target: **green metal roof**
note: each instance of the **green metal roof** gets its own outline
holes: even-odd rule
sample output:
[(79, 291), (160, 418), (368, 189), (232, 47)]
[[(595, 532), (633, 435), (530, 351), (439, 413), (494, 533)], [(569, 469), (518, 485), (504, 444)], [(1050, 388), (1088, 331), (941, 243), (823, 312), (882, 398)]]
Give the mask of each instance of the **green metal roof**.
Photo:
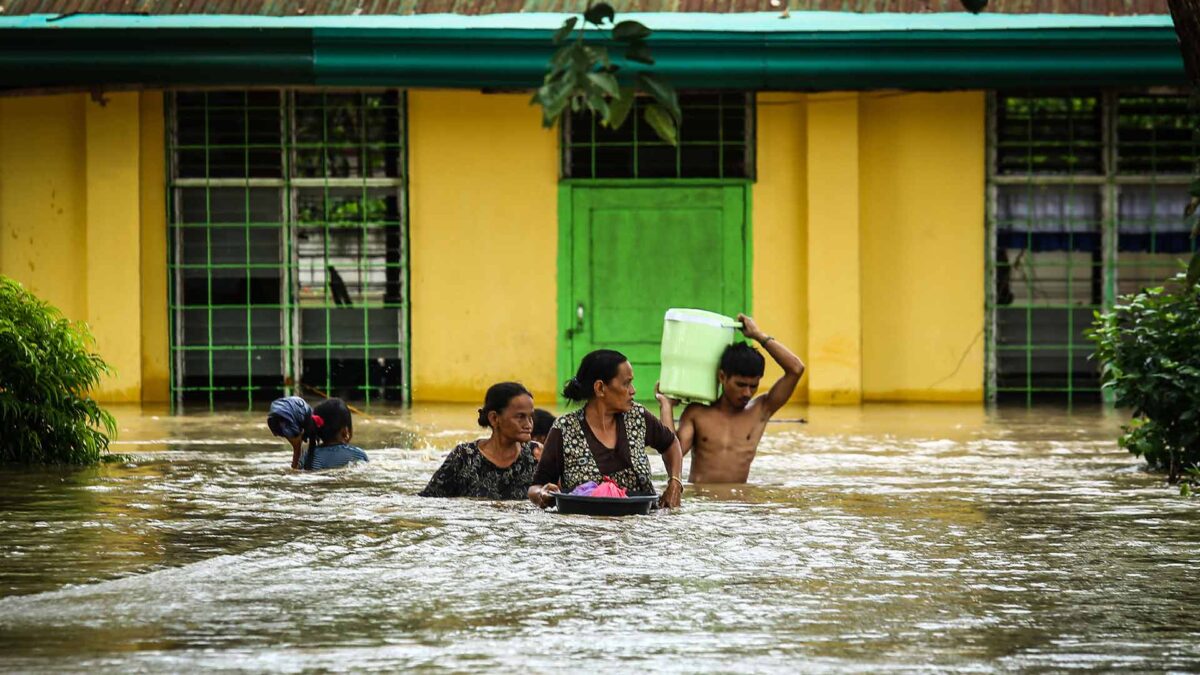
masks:
[[(791, 13), (787, 19), (781, 19), (779, 12), (759, 12), (735, 14), (701, 13), (631, 13), (619, 15), (621, 20), (636, 19), (655, 31), (754, 33), (921, 31), (974, 31), (1096, 28), (1172, 28), (1169, 15), (1108, 16), (1052, 14), (936, 13), (904, 14), (812, 11)], [(370, 15), (272, 16), (248, 15), (165, 15), (97, 14), (0, 16), (0, 28), (39, 29), (318, 29), (325, 28), (371, 30), (394, 29), (431, 30), (470, 30), (497, 29), (554, 31), (571, 15), (563, 13), (515, 13), (482, 15), (428, 14), (392, 16)]]
[[(288, 85), (496, 88), (529, 88), (539, 84), (552, 48), (549, 37), (567, 14), (525, 13), (475, 16), (452, 15), (271, 17), (238, 15), (100, 15), (0, 17), (0, 88), (22, 88), (103, 86)], [(830, 12), (794, 12), (785, 20), (773, 12), (737, 14), (681, 13), (625, 14), (656, 29), (650, 41), (657, 63), (653, 69), (681, 88), (783, 90), (1142, 86), (1184, 83), (1184, 73), (1174, 30), (1167, 16), (904, 14), (861, 14)], [(641, 69), (639, 64), (624, 64), (623, 74)]]
[[(252, 0), (31, 0), (7, 0), (0, 12), (10, 15), (86, 13), (207, 14), (281, 16), (312, 15), (391, 15), (452, 13), (469, 15), (529, 12), (582, 12), (589, 0)], [(986, 11), (993, 13), (1034, 13), (1111, 15), (1168, 14), (1167, 0), (990, 0)], [(885, 12), (914, 13), (964, 11), (960, 0), (788, 0), (786, 4), (794, 11)], [(619, 14), (631, 12), (688, 12), (733, 13), (773, 10), (768, 0), (608, 0)]]

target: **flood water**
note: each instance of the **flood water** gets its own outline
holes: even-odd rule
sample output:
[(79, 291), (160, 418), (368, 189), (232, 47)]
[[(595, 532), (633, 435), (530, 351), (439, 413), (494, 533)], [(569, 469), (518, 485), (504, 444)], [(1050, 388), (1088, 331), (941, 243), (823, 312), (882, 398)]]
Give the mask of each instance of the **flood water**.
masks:
[(373, 409), (356, 418), (355, 441), (370, 453), (371, 464), (314, 475), (289, 472), (290, 449), (268, 437), (261, 412), (166, 416), (162, 411), (117, 408), (122, 430), (114, 449), (133, 461), (84, 470), (0, 470), (0, 669), (11, 671), (167, 671), (438, 670), (482, 672), (624, 670), (670, 672), (1133, 670), (1200, 669), (1200, 500), (1183, 498), (1115, 445), (1120, 416), (1104, 411), (988, 410), (973, 405), (787, 409), (779, 417), (809, 421), (771, 423), (747, 487), (686, 489), (683, 508), (644, 517), (603, 519), (540, 512), (527, 503), (420, 499), (415, 494), (455, 442), (475, 437), (473, 406)]

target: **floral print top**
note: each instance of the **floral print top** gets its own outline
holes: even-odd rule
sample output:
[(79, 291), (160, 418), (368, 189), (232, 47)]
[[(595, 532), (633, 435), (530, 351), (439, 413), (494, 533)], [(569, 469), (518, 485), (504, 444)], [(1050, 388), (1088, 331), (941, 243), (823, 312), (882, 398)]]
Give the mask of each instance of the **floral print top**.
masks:
[(499, 468), (486, 458), (479, 449), (477, 440), (460, 444), (451, 451), (441, 466), (434, 474), (427, 485), (418, 495), (424, 497), (470, 497), (497, 500), (525, 500), (537, 463), (534, 457), (532, 443), (524, 443), (516, 460), (507, 468)]

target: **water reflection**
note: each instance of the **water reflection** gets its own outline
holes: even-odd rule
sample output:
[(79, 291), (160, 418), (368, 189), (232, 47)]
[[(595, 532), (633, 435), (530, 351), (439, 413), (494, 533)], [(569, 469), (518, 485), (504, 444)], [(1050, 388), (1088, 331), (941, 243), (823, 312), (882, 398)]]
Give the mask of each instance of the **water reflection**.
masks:
[(233, 412), (172, 417), (159, 410), (118, 409), (123, 436), (113, 450), (133, 455), (131, 462), (84, 470), (3, 470), (0, 485), (0, 668), (12, 670), (369, 669), (536, 670), (611, 667), (662, 671), (948, 669), (1193, 669), (1200, 663), (1196, 546), (1200, 530), (1197, 502), (1178, 498), (1113, 443), (1120, 418), (1102, 412), (983, 410), (975, 406), (883, 406), (785, 411), (782, 417), (810, 422), (770, 425), (748, 486), (688, 487), (683, 510), (621, 521), (542, 513), (523, 503), (424, 500), (414, 496), (451, 446), (477, 435), (468, 406), (425, 406), (414, 409), (372, 409), (355, 420), (355, 437), (373, 458), (371, 464), (313, 476), (289, 472), (290, 450), (264, 436), (262, 416)]

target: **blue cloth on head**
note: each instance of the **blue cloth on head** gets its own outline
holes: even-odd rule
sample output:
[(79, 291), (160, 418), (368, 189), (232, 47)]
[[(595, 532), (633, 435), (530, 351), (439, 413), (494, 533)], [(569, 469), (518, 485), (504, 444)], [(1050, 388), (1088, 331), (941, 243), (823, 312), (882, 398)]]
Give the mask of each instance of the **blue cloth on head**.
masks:
[[(289, 438), (302, 435), (305, 421), (312, 413), (312, 409), (303, 398), (294, 396), (277, 399), (271, 403), (268, 419), (268, 425), (274, 434)], [(270, 424), (273, 417), (276, 421), (275, 425)]]

